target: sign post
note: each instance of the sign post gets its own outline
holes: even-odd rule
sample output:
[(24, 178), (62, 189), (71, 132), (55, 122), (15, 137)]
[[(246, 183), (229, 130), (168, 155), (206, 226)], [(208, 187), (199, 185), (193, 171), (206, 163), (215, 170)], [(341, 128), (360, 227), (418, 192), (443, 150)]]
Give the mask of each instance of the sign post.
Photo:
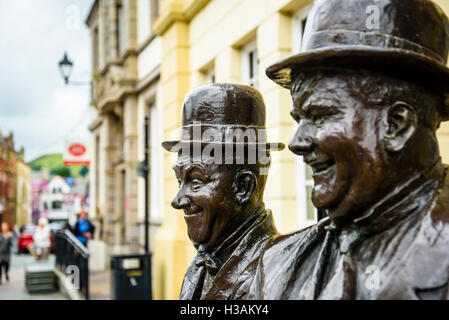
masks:
[(66, 141), (64, 154), (63, 161), (65, 166), (73, 166), (82, 165), (86, 166), (90, 165), (90, 162), (88, 152), (88, 148), (87, 143), (76, 141)]

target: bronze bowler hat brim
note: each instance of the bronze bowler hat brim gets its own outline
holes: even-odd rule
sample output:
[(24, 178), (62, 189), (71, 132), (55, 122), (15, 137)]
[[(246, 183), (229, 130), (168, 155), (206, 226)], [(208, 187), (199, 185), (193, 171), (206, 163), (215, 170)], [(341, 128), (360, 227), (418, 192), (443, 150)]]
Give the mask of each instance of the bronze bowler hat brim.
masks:
[(200, 145), (202, 147), (210, 145), (221, 145), (225, 147), (227, 146), (225, 145), (242, 146), (245, 148), (256, 148), (260, 150), (273, 151), (280, 151), (285, 148), (285, 144), (281, 143), (244, 143), (222, 142), (210, 142), (196, 141), (188, 140), (190, 141), (176, 140), (172, 140), (170, 141), (166, 141), (162, 142), (162, 147), (168, 151), (172, 152), (176, 152), (180, 151), (183, 147), (196, 145)]
[[(284, 143), (271, 143), (266, 141), (265, 114), (265, 104), (262, 96), (258, 90), (252, 87), (240, 84), (218, 83), (196, 88), (190, 91), (184, 99), (181, 124), (182, 130), (180, 140), (163, 141), (161, 144), (163, 148), (171, 152), (177, 152), (187, 146), (196, 145), (204, 146), (208, 145), (213, 146), (220, 145), (225, 146), (230, 145), (269, 151), (279, 151), (285, 148)], [(237, 132), (243, 133), (249, 129), (254, 130), (254, 139), (236, 139), (239, 135), (229, 137), (227, 134)], [(210, 136), (206, 138), (207, 131), (219, 134), (216, 141)]]
[[(449, 48), (449, 21), (440, 8), (430, 1), (426, 0), (317, 0), (308, 18), (306, 29), (304, 34), (303, 49), (301, 53), (290, 56), (267, 68), (266, 73), (269, 78), (285, 88), (290, 89), (292, 80), (292, 72), (304, 71), (323, 68), (363, 69), (377, 71), (412, 80), (422, 81), (445, 93), (449, 93), (449, 70), (446, 66)], [(370, 16), (366, 13), (369, 6), (376, 6), (379, 11), (379, 30), (370, 30), (367, 26), (367, 20)]]

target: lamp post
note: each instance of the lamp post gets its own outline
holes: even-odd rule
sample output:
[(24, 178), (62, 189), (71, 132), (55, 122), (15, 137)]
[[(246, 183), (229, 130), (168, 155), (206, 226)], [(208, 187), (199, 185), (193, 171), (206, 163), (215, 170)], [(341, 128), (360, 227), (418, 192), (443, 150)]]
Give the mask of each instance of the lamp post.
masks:
[(145, 115), (144, 124), (144, 160), (138, 163), (137, 172), (140, 177), (144, 178), (145, 184), (144, 192), (145, 192), (144, 202), (145, 202), (144, 208), (145, 212), (144, 223), (144, 245), (145, 253), (149, 254), (149, 218), (148, 214), (149, 208), (149, 174), (150, 170), (149, 161), (149, 144), (148, 139), (149, 121), (149, 117)]
[(68, 56), (66, 51), (63, 58), (59, 63), (59, 69), (62, 76), (66, 85), (69, 83), (69, 79), (73, 66), (73, 62), (69, 60)]
[(71, 72), (74, 64), (69, 58), (67, 52), (64, 52), (64, 56), (58, 64), (60, 73), (64, 80), (65, 85), (88, 85), (90, 86), (91, 98), (93, 97), (92, 85), (92, 81), (71, 81), (70, 78)]

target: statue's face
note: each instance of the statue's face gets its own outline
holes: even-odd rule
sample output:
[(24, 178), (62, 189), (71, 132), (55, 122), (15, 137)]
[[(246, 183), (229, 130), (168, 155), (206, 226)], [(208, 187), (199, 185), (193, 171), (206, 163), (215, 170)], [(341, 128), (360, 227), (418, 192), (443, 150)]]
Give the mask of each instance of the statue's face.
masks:
[(317, 208), (327, 209), (330, 219), (345, 219), (361, 213), (365, 206), (370, 204), (378, 198), (384, 172), (382, 168), (384, 162), (381, 158), (381, 134), (385, 128), (385, 123), (382, 119), (385, 111), (381, 108), (372, 108), (356, 93), (350, 88), (349, 75), (336, 75), (324, 77), (316, 82), (307, 91), (292, 89), (293, 109), (290, 113), (298, 124), (297, 130), (289, 146), (290, 150), (299, 155), (303, 155), (305, 162), (312, 168), (314, 184), (312, 195), (312, 201)]
[(188, 157), (180, 156), (173, 168), (180, 186), (178, 193), (172, 201), (172, 206), (177, 209), (182, 209), (184, 212), (184, 217), (187, 225), (189, 237), (194, 244), (200, 244), (207, 248), (214, 247), (217, 245), (217, 241), (221, 240), (238, 219), (238, 212), (233, 191), (234, 170), (232, 165), (216, 164), (211, 161), (209, 163), (201, 162), (194, 162)]

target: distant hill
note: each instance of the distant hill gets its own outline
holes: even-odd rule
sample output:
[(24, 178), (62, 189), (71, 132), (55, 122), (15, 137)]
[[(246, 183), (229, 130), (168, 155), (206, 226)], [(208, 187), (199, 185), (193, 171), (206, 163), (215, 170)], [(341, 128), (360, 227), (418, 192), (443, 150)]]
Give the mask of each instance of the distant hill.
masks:
[(63, 155), (59, 153), (54, 154), (49, 154), (41, 156), (35, 159), (28, 163), (33, 171), (39, 171), (42, 169), (47, 169), (50, 175), (54, 175), (57, 171), (61, 171), (67, 170), (63, 168), (68, 168), (70, 171), (70, 176), (77, 177), (81, 175), (80, 173), (83, 167), (84, 166), (75, 166), (65, 167), (63, 164)]

